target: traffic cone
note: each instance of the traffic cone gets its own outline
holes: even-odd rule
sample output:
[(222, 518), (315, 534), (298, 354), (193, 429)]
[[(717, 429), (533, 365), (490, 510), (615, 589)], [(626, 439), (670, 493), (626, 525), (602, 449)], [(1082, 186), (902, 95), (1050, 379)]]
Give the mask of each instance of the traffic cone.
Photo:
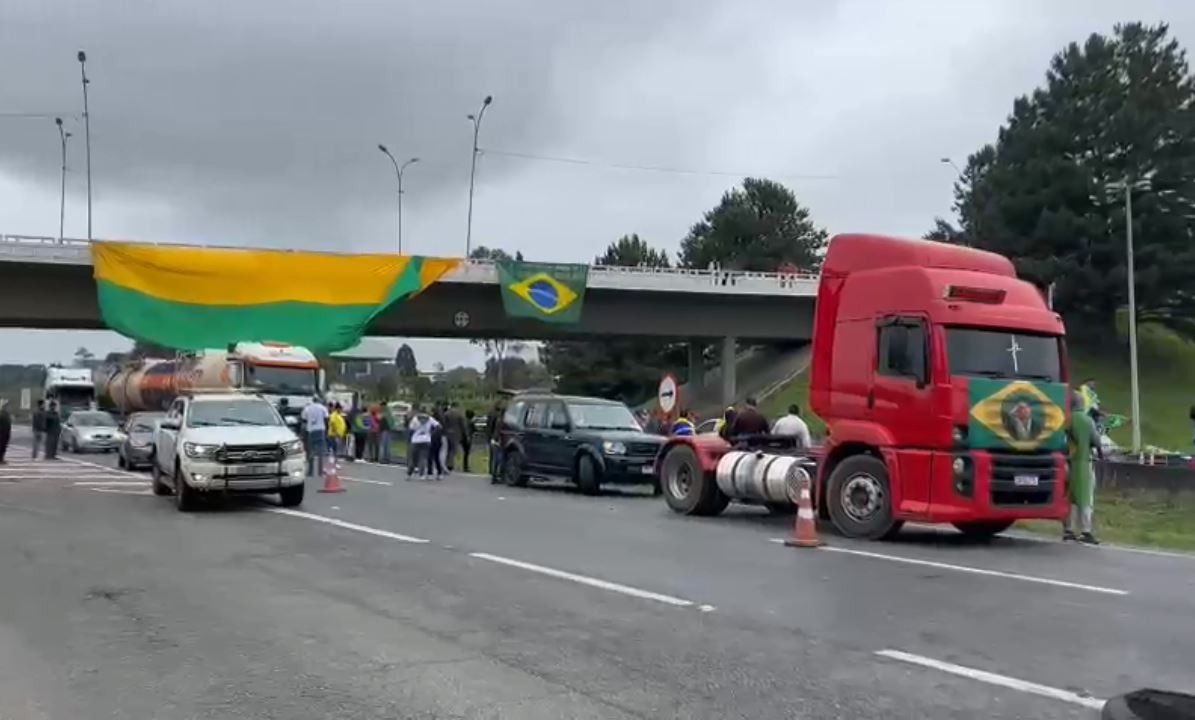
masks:
[(815, 514), (813, 510), (810, 491), (810, 479), (806, 474), (800, 481), (798, 508), (792, 534), (783, 541), (786, 546), (804, 548), (816, 548), (823, 544), (817, 533)]
[(326, 464), (323, 477), (324, 481), (324, 486), (317, 491), (321, 493), (338, 493), (346, 491), (346, 488), (339, 483), (337, 460), (333, 455)]

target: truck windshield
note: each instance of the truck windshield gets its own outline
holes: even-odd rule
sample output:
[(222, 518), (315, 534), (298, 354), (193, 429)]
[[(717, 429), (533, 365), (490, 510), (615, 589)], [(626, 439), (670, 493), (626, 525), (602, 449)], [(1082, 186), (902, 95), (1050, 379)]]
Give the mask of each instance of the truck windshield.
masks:
[(94, 388), (89, 387), (67, 386), (59, 386), (53, 390), (53, 395), (58, 401), (60, 405), (65, 408), (84, 408), (89, 407), (94, 398), (95, 393)]
[(945, 332), (949, 367), (952, 375), (974, 375), (999, 378), (1023, 378), (1058, 382), (1062, 379), (1060, 355), (1060, 337), (1009, 331), (953, 327), (948, 327)]
[(211, 400), (195, 402), (190, 406), (188, 424), (192, 427), (235, 426), (276, 426), (281, 424), (281, 420), (271, 404), (263, 400), (247, 400)]
[(317, 371), (311, 368), (265, 366), (257, 365), (248, 365), (247, 370), (247, 384), (261, 392), (274, 394), (303, 395), (309, 396), (315, 394)]

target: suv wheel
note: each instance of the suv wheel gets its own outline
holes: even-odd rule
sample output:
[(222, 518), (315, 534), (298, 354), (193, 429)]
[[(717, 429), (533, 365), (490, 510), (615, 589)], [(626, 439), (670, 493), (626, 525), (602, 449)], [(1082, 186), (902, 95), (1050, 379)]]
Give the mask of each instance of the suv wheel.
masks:
[(504, 454), (502, 471), (504, 479), (507, 485), (517, 487), (526, 487), (529, 478), (523, 473), (523, 466), (524, 462), (521, 452), (514, 449), (510, 449)]
[(194, 511), (197, 507), (199, 498), (196, 496), (196, 492), (189, 486), (183, 478), (181, 467), (176, 463), (173, 477), (174, 483), (174, 492), (176, 500), (176, 507), (181, 512), (189, 512)]
[(596, 495), (600, 493), (601, 477), (601, 471), (593, 457), (587, 454), (582, 454), (577, 461), (575, 471), (575, 480), (582, 493), (586, 495)]

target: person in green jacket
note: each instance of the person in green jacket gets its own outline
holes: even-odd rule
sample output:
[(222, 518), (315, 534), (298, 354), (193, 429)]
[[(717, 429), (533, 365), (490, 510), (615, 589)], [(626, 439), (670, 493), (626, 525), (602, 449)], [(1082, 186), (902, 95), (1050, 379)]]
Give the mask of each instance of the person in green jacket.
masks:
[[(1102, 456), (1102, 450), (1099, 445), (1099, 433), (1092, 417), (1085, 409), (1085, 398), (1077, 391), (1073, 396), (1071, 406), (1071, 421), (1068, 433), (1070, 451), (1067, 484), (1069, 511), (1064, 524), (1063, 540), (1095, 545), (1098, 541), (1092, 531), (1095, 482), (1093, 455)], [(1076, 526), (1079, 532), (1076, 536)]]

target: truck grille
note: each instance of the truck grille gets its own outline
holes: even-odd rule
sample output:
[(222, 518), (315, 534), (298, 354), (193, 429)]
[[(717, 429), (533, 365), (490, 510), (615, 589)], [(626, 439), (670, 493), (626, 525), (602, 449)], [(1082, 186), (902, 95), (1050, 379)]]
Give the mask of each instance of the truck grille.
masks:
[(255, 445), (251, 446), (228, 446), (220, 448), (215, 454), (215, 458), (218, 462), (226, 464), (255, 464), (280, 462), (284, 455), (282, 448), (277, 445)]
[[(1053, 453), (996, 453), (991, 453), (991, 477), (990, 486), (992, 503), (996, 505), (1011, 506), (1033, 506), (1050, 504), (1057, 484), (1055, 458)], [(1037, 485), (1017, 484), (1017, 477), (1024, 478), (1037, 477)]]

